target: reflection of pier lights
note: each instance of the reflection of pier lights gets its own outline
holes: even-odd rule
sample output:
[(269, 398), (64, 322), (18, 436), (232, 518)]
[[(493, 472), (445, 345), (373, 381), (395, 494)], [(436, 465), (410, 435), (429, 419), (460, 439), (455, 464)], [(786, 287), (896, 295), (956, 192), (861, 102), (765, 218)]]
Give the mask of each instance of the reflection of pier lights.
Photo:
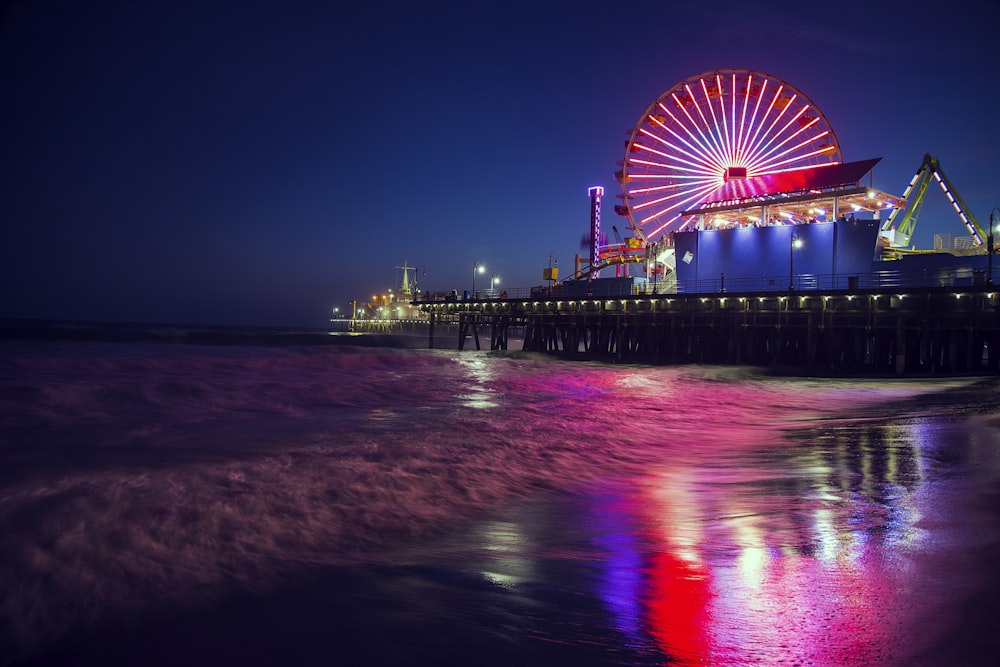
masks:
[[(604, 188), (600, 186), (593, 186), (588, 189), (588, 193), (591, 201), (590, 224), (590, 237), (591, 245), (590, 262), (592, 268), (599, 265), (600, 226), (600, 218), (601, 200), (604, 193)], [(591, 278), (599, 278), (599, 271), (591, 271)]]

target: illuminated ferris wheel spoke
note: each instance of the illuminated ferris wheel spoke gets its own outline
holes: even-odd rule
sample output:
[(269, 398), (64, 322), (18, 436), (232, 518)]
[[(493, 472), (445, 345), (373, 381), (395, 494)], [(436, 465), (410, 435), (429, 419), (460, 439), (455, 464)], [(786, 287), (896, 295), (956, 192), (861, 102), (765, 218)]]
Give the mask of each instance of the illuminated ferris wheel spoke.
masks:
[[(759, 128), (756, 122), (757, 116), (759, 112), (761, 104), (764, 99), (768, 83), (767, 79), (764, 80), (756, 94), (756, 100), (753, 113), (749, 125), (749, 129)], [(743, 150), (742, 155), (746, 155), (750, 151), (752, 140), (750, 137), (750, 132), (748, 129), (746, 142), (743, 146)], [(748, 95), (753, 93), (752, 88), (748, 82)], [(746, 167), (747, 160), (741, 156), (743, 164)]]
[[(687, 141), (683, 142), (694, 151), (701, 154), (703, 159), (714, 160), (717, 164), (721, 164), (724, 160), (723, 155), (714, 153), (711, 148), (707, 145), (707, 139), (687, 110), (682, 106), (680, 101), (674, 96), (675, 101), (691, 123), (691, 127), (688, 127), (684, 122), (679, 119), (661, 102), (658, 105), (665, 113), (669, 115), (676, 125), (685, 132), (688, 136), (697, 146), (693, 145)], [(660, 127), (669, 132), (675, 132), (672, 128), (667, 127), (666, 124), (658, 119), (654, 119)], [(698, 136), (692, 131), (692, 127), (698, 132)]]
[(727, 155), (733, 155), (733, 148), (729, 139), (729, 131), (726, 114), (724, 91), (721, 78), (718, 74), (715, 78), (715, 82), (713, 90), (713, 94), (718, 102), (719, 110), (719, 116), (721, 119), (722, 126), (720, 130), (720, 135)]
[(709, 129), (710, 125), (701, 108), (697, 101), (696, 97), (689, 84), (685, 84), (685, 88), (687, 95), (686, 99), (692, 104), (700, 117), (704, 128)]
[(723, 92), (721, 77), (717, 77), (717, 87), (720, 92), (719, 96), (720, 114), (723, 120), (724, 131), (726, 136), (729, 148), (729, 154), (735, 156), (736, 151), (735, 136), (735, 97), (731, 94), (735, 93), (735, 87), (731, 88), (730, 98), (731, 96), (732, 123), (727, 122), (726, 115), (726, 98)]
[[(679, 122), (662, 104), (658, 105), (673, 118), (687, 133), (690, 138), (699, 145), (696, 146), (687, 141), (684, 137), (655, 117), (650, 117), (655, 125), (674, 136), (692, 151), (701, 154), (697, 157), (691, 153), (685, 153), (694, 158), (705, 160), (705, 146), (699, 143), (696, 137), (691, 133), (689, 129)], [(669, 143), (664, 140), (650, 131), (643, 128), (642, 132), (659, 140), (666, 144)], [(725, 161), (722, 159), (716, 159), (710, 156), (710, 160), (716, 165), (720, 166)]]
[[(734, 133), (734, 143), (733, 162), (734, 166), (745, 166), (745, 156), (744, 133), (746, 124), (747, 110), (745, 104), (741, 104), (737, 124)], [(734, 99), (734, 105), (737, 100)]]
[(665, 192), (672, 190), (676, 190), (680, 188), (685, 187), (689, 184), (684, 184), (670, 183), (672, 184), (645, 188), (640, 188), (632, 191), (632, 195), (646, 195)]
[(841, 151), (836, 137), (820, 110), (798, 90), (777, 78), (748, 70), (717, 70), (683, 80), (651, 103), (630, 135), (620, 176), (625, 206), (620, 208), (636, 235), (650, 240), (686, 225), (684, 211), (693, 209), (727, 181), (836, 162)]
[[(799, 130), (786, 137), (776, 144), (772, 145), (761, 157), (765, 157), (769, 154), (779, 149), (780, 147), (793, 140), (800, 134), (808, 129), (808, 124), (805, 126), (800, 126)], [(803, 108), (800, 112), (792, 116), (785, 124), (782, 128), (773, 134), (774, 142), (787, 131), (790, 126), (803, 116), (807, 108)]]
[[(736, 100), (734, 94), (736, 91), (734, 86), (730, 88), (728, 94), (731, 120), (727, 119), (727, 97), (726, 90), (723, 86), (721, 77), (717, 75), (716, 80), (716, 87), (719, 92), (718, 98), (724, 133), (729, 156), (735, 156), (736, 152), (735, 133), (735, 104)], [(726, 84), (727, 86), (731, 83), (727, 80)]]
[[(775, 155), (769, 155), (766, 159), (762, 158), (759, 162), (762, 166), (761, 168), (767, 168), (772, 165), (777, 161), (792, 153), (796, 153), (790, 161), (800, 161), (808, 158), (810, 156), (799, 153), (800, 150), (803, 149), (818, 138), (822, 138), (826, 133), (814, 137), (810, 137), (797, 144), (786, 149)], [(783, 164), (788, 163), (788, 160), (780, 163)]]
[(704, 113), (704, 112), (689, 84), (686, 88), (688, 94), (688, 98), (701, 119), (702, 123), (698, 126), (699, 130), (708, 131), (708, 136), (713, 148), (721, 157), (725, 158), (725, 152), (720, 143), (717, 134), (712, 133), (712, 127)]
[[(684, 99), (689, 101), (686, 105), (674, 92), (671, 97), (688, 119), (692, 128), (696, 131), (701, 138), (699, 145), (703, 147), (706, 155), (711, 155), (721, 164), (725, 163), (726, 159), (724, 154), (717, 149), (713, 144), (712, 140), (706, 136), (701, 124), (696, 121), (687, 108), (692, 100), (690, 93)], [(689, 128), (685, 127), (685, 130), (692, 134)], [(704, 119), (699, 107), (699, 115)], [(680, 121), (676, 121), (681, 125), (684, 126)], [(707, 128), (707, 121), (704, 123)]]
[(675, 162), (682, 162), (676, 159), (674, 164), (670, 164), (637, 159), (633, 159), (633, 163), (637, 165), (655, 166), (662, 167), (665, 171), (674, 172), (681, 172), (674, 175), (678, 179), (692, 178), (686, 174), (695, 174), (699, 178), (711, 178), (713, 173), (700, 168), (697, 164), (694, 168), (681, 166)]
[[(810, 158), (833, 152), (834, 149), (831, 145), (830, 147), (819, 149), (810, 153), (799, 155), (793, 158), (776, 163), (770, 166), (768, 171), (763, 173), (776, 173), (784, 171), (793, 171), (802, 168), (801, 165), (787, 168), (788, 169), (773, 169), (773, 167), (800, 162), (805, 158)], [(834, 163), (832, 160), (830, 163)]]
[[(703, 78), (701, 82), (702, 89), (706, 97), (705, 103), (712, 118), (715, 136), (718, 137), (720, 146), (724, 154), (729, 155), (730, 151), (726, 143), (726, 133), (724, 127), (720, 127), (718, 118), (715, 112), (715, 108), (712, 102), (712, 98), (721, 99), (721, 91), (718, 82), (718, 76), (710, 91)], [(724, 110), (721, 114), (724, 122), (725, 115)]]
[(679, 214), (670, 218), (665, 222), (659, 226), (649, 232), (648, 237), (650, 238), (654, 238), (663, 231), (669, 226), (680, 219), (680, 215)]
[[(736, 140), (737, 150), (734, 157), (739, 166), (745, 166), (743, 163), (743, 155), (744, 149), (743, 142), (744, 130), (746, 122), (747, 113), (747, 109), (751, 87), (752, 75), (750, 75), (746, 84), (741, 111), (738, 136)], [(734, 73), (733, 80), (734, 90), (736, 86), (736, 78)], [(735, 96), (734, 98), (734, 120), (735, 118)]]
[[(663, 157), (669, 159), (670, 157), (668, 153), (654, 148), (647, 144), (637, 144), (641, 152), (642, 151)], [(651, 138), (664, 144), (665, 147), (672, 148), (670, 144), (659, 137), (646, 133)]]
[(681, 120), (676, 117), (662, 101), (658, 102), (658, 106), (677, 124), (689, 134), (701, 146), (708, 152), (712, 150), (708, 145), (709, 139), (706, 137), (699, 124), (692, 116), (688, 108), (690, 105), (690, 96), (685, 96), (682, 100), (676, 93), (672, 93), (671, 98), (679, 110), (683, 113), (694, 130), (698, 133), (700, 140), (695, 139), (694, 134)]
[[(635, 190), (632, 192), (636, 195), (652, 196), (675, 190), (686, 189), (690, 187), (691, 183), (685, 183), (683, 184), (673, 184), (665, 186), (660, 186), (649, 188)], [(699, 184), (705, 184), (703, 182)]]
[[(672, 212), (683, 208), (699, 199), (708, 192), (715, 188), (712, 184), (707, 187), (697, 191), (690, 197), (659, 213), (644, 220), (644, 224), (648, 224), (652, 223), (663, 214)], [(651, 229), (647, 237), (654, 238), (665, 230), (670, 225), (681, 218), (679, 211), (666, 221)]]
[[(774, 131), (775, 126), (780, 122), (789, 107), (789, 103), (785, 102), (781, 107), (768, 127), (761, 134), (751, 149), (751, 155), (770, 146), (776, 141), (780, 133)], [(776, 97), (768, 111), (766, 118), (779, 100), (776, 92)]]
[[(766, 151), (754, 156), (753, 161), (759, 163), (763, 163), (775, 158), (771, 156), (782, 149), (787, 144), (793, 141), (802, 134), (808, 131), (814, 123), (808, 123), (779, 142), (772, 144)], [(825, 135), (825, 132), (818, 135), (808, 135), (807, 144)], [(786, 130), (788, 125), (775, 135), (776, 140)], [(790, 149), (786, 149), (783, 153), (779, 153), (777, 157), (781, 157), (789, 151), (802, 145)]]
[(759, 122), (755, 124), (755, 131), (748, 144), (747, 152), (750, 154), (756, 152), (758, 144), (765, 142), (765, 137), (761, 136), (770, 115), (784, 87), (779, 85)]
[[(711, 166), (701, 161), (696, 161), (688, 160), (675, 156), (672, 160), (676, 163), (681, 163), (689, 166), (689, 169), (683, 169), (679, 166), (676, 165), (672, 167), (684, 172), (693, 171), (708, 176), (718, 172), (716, 169), (712, 169)], [(697, 156), (690, 156), (697, 160)], [(688, 155), (686, 152), (682, 154)]]
[(636, 210), (640, 210), (663, 204), (669, 202), (679, 200), (686, 201), (689, 196), (699, 192), (710, 190), (715, 185), (711, 180), (704, 179), (689, 181), (674, 189), (675, 191), (671, 192), (652, 200), (647, 200), (636, 206)]
[[(810, 158), (818, 153), (813, 152), (803, 153), (802, 151), (816, 140), (809, 138), (775, 155), (769, 157), (765, 160), (760, 160), (758, 168), (762, 171), (767, 171), (784, 164), (807, 163)], [(787, 159), (781, 160), (790, 154), (793, 156)]]
[[(661, 137), (644, 128), (641, 133), (661, 143), (666, 147), (672, 149), (675, 153), (681, 153), (695, 160), (703, 160), (703, 157), (690, 152), (675, 145)], [(645, 144), (635, 144), (640, 146), (640, 148), (668, 158), (672, 157), (668, 154), (651, 148)], [(697, 151), (698, 149), (685, 143), (692, 150)], [(676, 135), (673, 131), (668, 129), (669, 133)], [(657, 125), (663, 125), (654, 119)], [(676, 137), (683, 142), (683, 137)], [(704, 162), (698, 162), (707, 167)]]
[(793, 118), (779, 130), (774, 130), (773, 124), (769, 131), (761, 137), (757, 144), (751, 147), (747, 155), (747, 162), (754, 164), (758, 164), (767, 160), (770, 155), (780, 150), (792, 137), (787, 137), (780, 139), (782, 134), (794, 120)]
[[(689, 152), (669, 142), (663, 141), (664, 146), (672, 151), (670, 153), (649, 148), (647, 145), (640, 145), (641, 150), (656, 154), (668, 161), (664, 163), (636, 158), (631, 161), (637, 164), (643, 164), (651, 166), (657, 165), (668, 171), (674, 168), (681, 169), (676, 163), (686, 164), (706, 174), (714, 173), (719, 167), (713, 168), (713, 166), (704, 162), (700, 157)], [(692, 159), (685, 159), (682, 155)]]
[[(681, 198), (680, 205), (690, 201), (689, 195), (710, 190), (715, 186), (711, 183), (700, 181), (693, 184), (688, 184), (684, 190), (666, 195), (654, 200), (647, 201), (635, 207), (635, 210), (641, 210), (667, 204)], [(669, 211), (674, 209), (679, 204), (675, 204), (663, 210)]]
[(725, 137), (724, 133), (720, 131), (718, 120), (715, 113), (714, 106), (712, 105), (710, 95), (703, 78), (700, 83), (703, 92), (705, 96), (705, 103), (712, 118), (712, 127), (709, 128), (710, 132), (714, 127), (714, 133), (711, 135), (716, 138), (720, 151), (725, 155), (730, 155), (724, 143)]

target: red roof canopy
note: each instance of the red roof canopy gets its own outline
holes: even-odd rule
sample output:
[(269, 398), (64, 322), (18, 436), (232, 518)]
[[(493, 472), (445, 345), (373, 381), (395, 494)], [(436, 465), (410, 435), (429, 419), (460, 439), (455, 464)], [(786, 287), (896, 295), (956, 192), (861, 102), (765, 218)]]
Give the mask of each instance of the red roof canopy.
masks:
[(797, 170), (741, 179), (731, 179), (710, 193), (697, 205), (694, 209), (714, 208), (714, 205), (749, 199), (768, 198), (774, 196), (815, 191), (819, 192), (841, 187), (857, 185), (861, 180), (882, 158), (876, 158), (867, 160), (845, 163), (813, 166)]

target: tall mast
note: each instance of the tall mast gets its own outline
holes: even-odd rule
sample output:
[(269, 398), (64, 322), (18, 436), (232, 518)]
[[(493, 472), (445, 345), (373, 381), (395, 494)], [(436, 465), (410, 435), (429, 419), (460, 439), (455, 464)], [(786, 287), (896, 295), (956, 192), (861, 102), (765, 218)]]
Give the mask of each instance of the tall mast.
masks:
[(400, 289), (400, 294), (407, 295), (412, 295), (412, 290), (409, 279), (409, 271), (415, 271), (417, 267), (409, 267), (406, 260), (404, 258), (404, 265), (395, 267), (396, 269), (402, 269), (403, 273), (402, 281)]

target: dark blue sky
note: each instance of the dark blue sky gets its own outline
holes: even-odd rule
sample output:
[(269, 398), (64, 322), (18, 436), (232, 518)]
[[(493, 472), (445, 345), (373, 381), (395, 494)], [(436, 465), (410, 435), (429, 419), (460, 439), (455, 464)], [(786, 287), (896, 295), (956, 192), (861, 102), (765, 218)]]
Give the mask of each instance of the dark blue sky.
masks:
[[(1000, 11), (995, 0), (953, 0), (935, 9), (908, 2), (774, 3), (629, 1), (367, 2), (346, 9), (327, 2), (101, 2), (22, 1), (4, 4), (0, 18), (0, 116), (1, 316), (218, 324), (323, 325), (334, 307), (397, 286), (402, 261), (422, 267), (419, 287), (433, 290), (468, 289), (477, 259), (511, 288), (537, 284), (552, 252), (566, 274), (588, 226), (588, 186), (605, 186), (605, 227), (626, 225), (610, 211), (627, 133), (656, 96), (687, 77), (718, 68), (756, 69), (789, 82), (817, 103), (837, 133), (847, 161), (883, 157), (874, 172), (874, 187), (900, 195), (926, 153), (934, 154), (984, 227), (1000, 198), (1000, 64), (996, 34)], [(964, 233), (940, 191), (930, 192), (913, 242), (931, 248), (934, 232)]]

